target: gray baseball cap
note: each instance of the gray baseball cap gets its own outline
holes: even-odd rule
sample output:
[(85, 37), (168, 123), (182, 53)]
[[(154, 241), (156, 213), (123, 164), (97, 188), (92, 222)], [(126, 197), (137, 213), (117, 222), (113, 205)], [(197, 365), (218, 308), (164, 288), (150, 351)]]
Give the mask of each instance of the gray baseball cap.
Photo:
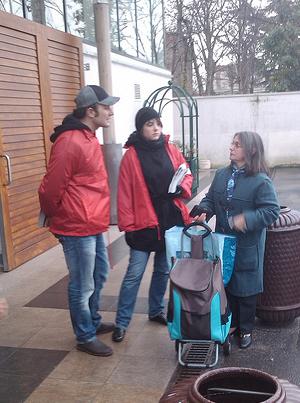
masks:
[(87, 85), (81, 89), (75, 99), (76, 107), (77, 109), (91, 106), (95, 104), (109, 105), (114, 105), (121, 98), (117, 97), (109, 96), (105, 90), (101, 87), (96, 85)]

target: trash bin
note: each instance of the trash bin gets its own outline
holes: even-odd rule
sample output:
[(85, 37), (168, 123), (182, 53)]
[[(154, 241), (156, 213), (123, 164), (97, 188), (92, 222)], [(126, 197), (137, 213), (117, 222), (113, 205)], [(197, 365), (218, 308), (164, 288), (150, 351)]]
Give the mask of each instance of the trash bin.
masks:
[(279, 217), (274, 224), (267, 228), (267, 233), (264, 262), (264, 291), (258, 298), (256, 315), (262, 320), (276, 324), (292, 321), (300, 315), (300, 216), (300, 212), (284, 206), (281, 208)]
[(282, 402), (286, 402), (286, 395), (285, 390), (277, 378), (264, 372), (250, 368), (244, 368), (232, 367), (213, 370), (202, 375), (193, 383), (189, 391), (188, 398), (188, 403), (196, 403), (200, 402), (205, 403), (211, 402), (222, 403), (258, 403), (267, 401), (269, 403)]
[(286, 380), (279, 379), (265, 372), (250, 368), (227, 367), (203, 372), (200, 376), (191, 375), (186, 373), (178, 378), (173, 375), (171, 383), (159, 401), (159, 403), (210, 403), (214, 402), (229, 403), (257, 403), (265, 402), (272, 403), (277, 402), (296, 403), (300, 403), (300, 388), (296, 385), (292, 384)]

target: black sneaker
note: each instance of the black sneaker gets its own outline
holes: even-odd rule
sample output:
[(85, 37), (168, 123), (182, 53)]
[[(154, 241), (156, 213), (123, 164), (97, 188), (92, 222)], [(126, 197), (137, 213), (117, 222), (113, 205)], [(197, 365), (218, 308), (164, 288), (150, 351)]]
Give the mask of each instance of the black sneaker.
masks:
[(163, 312), (159, 313), (160, 314), (153, 316), (155, 317), (149, 317), (149, 320), (152, 321), (153, 321), (166, 326), (167, 324), (167, 320)]
[(240, 338), (240, 348), (244, 349), (249, 347), (251, 345), (252, 341), (252, 337), (251, 333), (249, 333), (245, 334), (241, 333)]
[(112, 340), (115, 342), (122, 342), (125, 336), (126, 330), (119, 327), (115, 327), (115, 328), (112, 335)]
[(115, 328), (115, 324), (111, 322), (102, 322), (98, 328), (97, 327), (96, 334), (103, 334), (112, 332)]
[(109, 356), (113, 354), (113, 350), (108, 346), (96, 338), (95, 340), (94, 340), (90, 342), (79, 344), (77, 344), (77, 349), (80, 351), (93, 355), (98, 356), (102, 356), (104, 357)]

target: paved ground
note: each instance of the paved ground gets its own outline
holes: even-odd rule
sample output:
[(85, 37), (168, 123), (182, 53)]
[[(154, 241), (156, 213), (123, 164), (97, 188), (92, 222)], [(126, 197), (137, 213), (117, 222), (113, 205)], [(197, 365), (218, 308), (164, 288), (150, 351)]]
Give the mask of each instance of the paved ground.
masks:
[[(6, 295), (10, 306), (9, 316), (0, 322), (0, 403), (31, 402), (39, 403), (50, 402), (101, 402), (105, 403), (124, 402), (151, 403), (158, 402), (176, 368), (177, 362), (173, 345), (165, 328), (147, 320), (147, 295), (151, 269), (147, 271), (140, 290), (135, 315), (124, 342), (117, 344), (112, 342), (108, 334), (101, 338), (113, 347), (115, 355), (105, 358), (93, 357), (76, 350), (68, 312), (66, 295), (67, 273), (61, 248), (58, 246), (9, 273), (0, 273), (1, 292)], [(218, 367), (231, 366), (240, 366), (257, 368), (300, 385), (300, 319), (296, 319), (293, 323), (279, 327), (273, 327), (257, 321), (253, 346), (243, 352), (234, 344), (232, 354), (227, 358), (220, 354)], [(116, 304), (120, 283), (127, 265), (128, 250), (123, 238), (116, 227), (112, 226), (108, 234), (109, 252), (113, 268), (103, 294), (102, 304), (104, 320), (114, 320)], [(274, 180), (281, 204), (300, 210), (300, 168), (276, 169)], [(201, 192), (191, 204), (202, 197), (213, 176), (213, 172), (201, 172)], [(299, 267), (300, 276), (300, 262), (295, 262)]]
[(281, 205), (284, 205), (297, 210), (300, 210), (300, 168), (275, 168), (273, 171), (273, 178), (276, 189), (277, 189), (279, 201)]

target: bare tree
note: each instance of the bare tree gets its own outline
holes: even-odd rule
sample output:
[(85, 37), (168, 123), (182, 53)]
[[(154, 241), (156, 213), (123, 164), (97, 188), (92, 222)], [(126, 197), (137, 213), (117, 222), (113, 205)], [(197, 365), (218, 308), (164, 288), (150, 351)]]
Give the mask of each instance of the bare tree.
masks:
[(203, 64), (205, 71), (205, 94), (210, 95), (214, 93), (213, 84), (217, 66), (224, 57), (229, 53), (229, 49), (224, 44), (224, 40), (226, 36), (226, 30), (233, 18), (232, 7), (232, 1), (226, 0), (194, 0), (189, 4), (188, 11), (188, 15), (191, 22), (191, 33), (193, 38), (195, 57)]
[(183, 0), (168, 1), (165, 14), (166, 16), (166, 28), (165, 41), (166, 39), (165, 62), (166, 66), (170, 69), (173, 77), (173, 81), (178, 85), (179, 85), (189, 92), (193, 92), (192, 67), (192, 39), (190, 30), (186, 18), (187, 8)]
[(193, 41), (191, 41), (191, 48), (192, 56), (193, 70), (195, 75), (194, 80), (195, 84), (194, 86), (197, 94), (202, 95), (204, 94), (203, 79), (203, 78), (200, 72), (200, 64), (195, 52), (195, 46)]
[(229, 27), (226, 32), (227, 37), (223, 44), (226, 47), (230, 49), (230, 57), (233, 64), (236, 65), (236, 82), (238, 86), (239, 93), (252, 93), (254, 89), (256, 78), (256, 64), (261, 42), (262, 34), (262, 27), (265, 22), (265, 13), (262, 5), (252, 0), (237, 0), (233, 3), (235, 4), (234, 16)]

